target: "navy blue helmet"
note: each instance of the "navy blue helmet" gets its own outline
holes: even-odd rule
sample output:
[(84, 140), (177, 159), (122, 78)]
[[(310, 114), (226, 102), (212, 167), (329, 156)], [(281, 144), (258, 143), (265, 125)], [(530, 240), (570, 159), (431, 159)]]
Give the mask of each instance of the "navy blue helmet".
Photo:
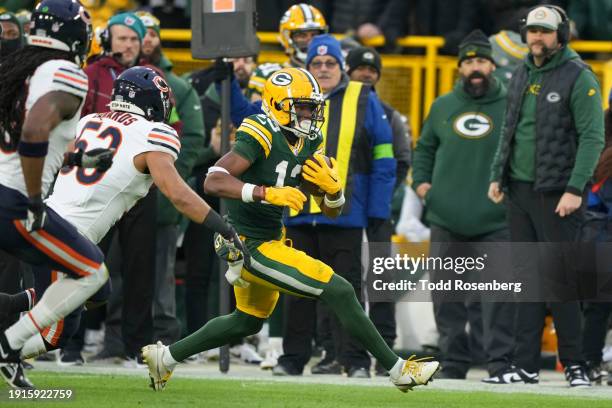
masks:
[(145, 117), (147, 120), (157, 122), (167, 122), (170, 116), (172, 106), (170, 96), (170, 89), (165, 79), (151, 68), (136, 66), (126, 70), (115, 80), (110, 107), (111, 111), (123, 111), (137, 114)]
[(75, 63), (82, 65), (89, 51), (92, 35), (92, 28), (90, 15), (82, 4), (77, 0), (44, 0), (36, 6), (32, 14), (28, 39), (28, 44), (41, 47), (50, 48), (66, 51), (73, 55)]

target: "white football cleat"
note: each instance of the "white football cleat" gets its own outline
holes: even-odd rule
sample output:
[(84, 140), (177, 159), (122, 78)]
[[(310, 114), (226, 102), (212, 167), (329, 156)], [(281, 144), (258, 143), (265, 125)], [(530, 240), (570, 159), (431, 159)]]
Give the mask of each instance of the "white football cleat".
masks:
[(256, 350), (254, 346), (247, 343), (243, 343), (235, 346), (230, 349), (230, 353), (234, 356), (240, 358), (244, 362), (250, 364), (257, 364), (262, 363), (263, 359)]
[(163, 362), (162, 358), (166, 348), (159, 340), (157, 343), (148, 345), (142, 348), (142, 357), (144, 361), (148, 366), (151, 383), (150, 385), (155, 391), (159, 391), (163, 390), (167, 382), (170, 378), (173, 370), (168, 368)]
[(280, 357), (281, 353), (280, 353), (275, 349), (271, 349), (266, 352), (264, 360), (260, 363), (260, 368), (264, 370), (266, 370), (274, 368), (278, 363), (278, 358)]
[(419, 359), (414, 359), (414, 355), (404, 362), (400, 376), (396, 378), (390, 377), (390, 380), (400, 391), (405, 392), (412, 390), (413, 387), (420, 385), (426, 385), (431, 381), (433, 376), (440, 368), (440, 363), (437, 361), (422, 361), (432, 357), (428, 357)]

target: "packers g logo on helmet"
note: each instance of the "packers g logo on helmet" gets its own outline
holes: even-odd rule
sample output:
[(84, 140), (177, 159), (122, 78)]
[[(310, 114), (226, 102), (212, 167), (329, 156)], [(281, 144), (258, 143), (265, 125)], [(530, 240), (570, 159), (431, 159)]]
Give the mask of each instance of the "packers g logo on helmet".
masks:
[(271, 76), (265, 84), (262, 99), (262, 110), (283, 129), (291, 132), (298, 137), (307, 137), (312, 140), (316, 139), (324, 120), (323, 111), (324, 102), (320, 86), (314, 77), (307, 71), (301, 68), (284, 68)]
[(279, 29), (279, 40), (284, 49), (286, 54), (294, 58), (303, 63), (306, 59), (307, 53), (307, 49), (300, 49), (293, 39), (293, 34), (297, 32), (315, 30), (319, 31), (319, 34), (324, 34), (328, 32), (328, 27), (322, 13), (316, 8), (308, 4), (300, 3), (289, 8), (285, 13), (281, 19)]
[(272, 83), (275, 85), (282, 86), (286, 86), (290, 84), (293, 80), (293, 79), (289, 73), (280, 71), (274, 74), (271, 78)]

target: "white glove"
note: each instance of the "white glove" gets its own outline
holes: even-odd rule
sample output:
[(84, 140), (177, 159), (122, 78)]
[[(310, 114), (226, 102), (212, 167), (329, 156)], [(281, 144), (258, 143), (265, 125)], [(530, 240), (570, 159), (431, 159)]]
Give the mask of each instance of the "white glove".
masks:
[(250, 286), (250, 283), (245, 280), (241, 278), (241, 273), (243, 266), (244, 262), (242, 259), (239, 261), (228, 263), (228, 269), (225, 274), (227, 281), (233, 286), (237, 286), (242, 288), (246, 288)]

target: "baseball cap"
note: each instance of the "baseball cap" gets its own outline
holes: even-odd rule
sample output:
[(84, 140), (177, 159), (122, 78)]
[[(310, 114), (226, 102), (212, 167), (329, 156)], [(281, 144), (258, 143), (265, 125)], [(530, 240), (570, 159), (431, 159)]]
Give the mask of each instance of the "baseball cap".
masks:
[(558, 12), (552, 8), (543, 6), (534, 9), (528, 13), (526, 20), (525, 27), (540, 27), (555, 31), (558, 29), (559, 25), (562, 21), (562, 19)]

